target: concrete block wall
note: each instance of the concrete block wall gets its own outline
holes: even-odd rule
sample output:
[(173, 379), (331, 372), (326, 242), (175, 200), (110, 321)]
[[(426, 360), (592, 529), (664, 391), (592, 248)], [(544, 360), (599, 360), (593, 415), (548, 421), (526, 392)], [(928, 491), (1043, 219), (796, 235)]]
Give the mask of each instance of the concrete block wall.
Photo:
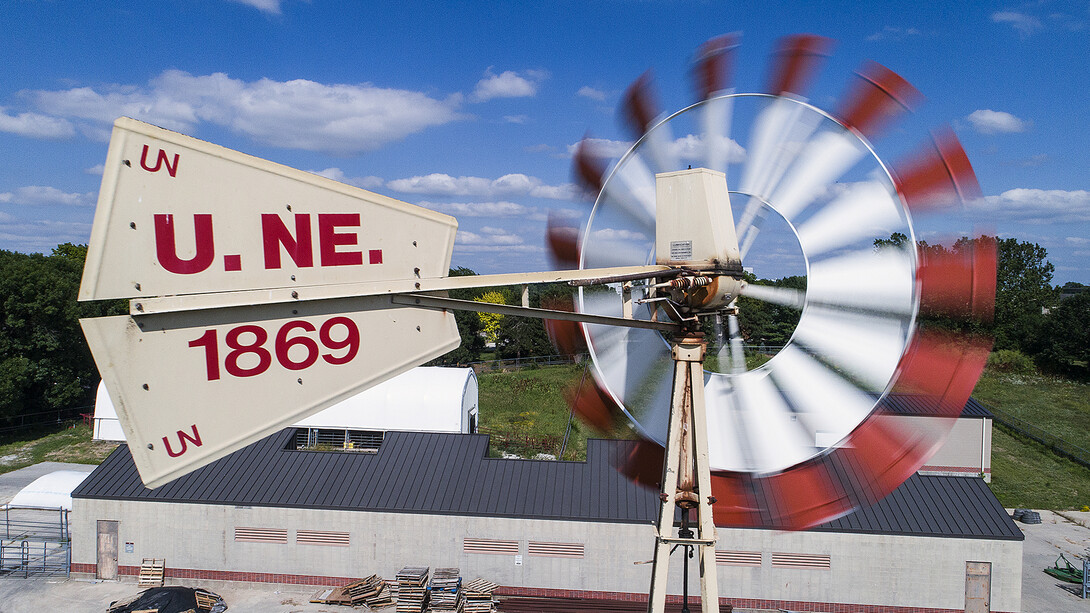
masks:
[[(322, 584), (374, 574), (390, 578), (403, 566), (458, 567), (467, 580), (480, 576), (501, 585), (528, 590), (574, 590), (595, 594), (646, 594), (650, 580), (654, 533), (650, 525), (475, 517), (76, 499), (72, 513), (73, 561), (79, 569), (94, 568), (96, 519), (119, 520), (119, 567), (137, 567), (143, 558), (165, 558), (169, 576)], [(839, 533), (720, 529), (719, 549), (760, 552), (761, 566), (717, 566), (721, 596), (762, 602), (773, 608), (784, 602), (838, 603), (887, 606), (889, 611), (913, 608), (964, 609), (965, 561), (992, 562), (992, 611), (1020, 611), (1022, 542)], [(829, 555), (829, 569), (774, 568), (773, 553)], [(234, 527), (287, 529), (287, 544), (235, 542)], [(529, 541), (583, 544), (583, 558), (529, 556)], [(349, 532), (349, 547), (296, 544), (297, 530)], [(495, 554), (467, 553), (462, 545), (466, 537), (517, 542), (517, 553)], [(681, 594), (681, 555), (672, 556), (670, 593)], [(689, 593), (700, 593), (694, 565)], [(132, 553), (126, 553), (124, 543), (133, 543)]]

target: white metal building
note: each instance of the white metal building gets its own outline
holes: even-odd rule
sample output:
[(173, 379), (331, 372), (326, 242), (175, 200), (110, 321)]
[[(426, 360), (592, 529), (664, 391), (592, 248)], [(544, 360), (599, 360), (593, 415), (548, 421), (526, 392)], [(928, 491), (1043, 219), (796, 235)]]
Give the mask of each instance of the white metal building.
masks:
[[(478, 420), (478, 383), (474, 371), (469, 368), (417, 367), (377, 385), (298, 422), (295, 426), (303, 428), (380, 431), (401, 430), (465, 433), (475, 433)], [(113, 403), (101, 381), (97, 391), (92, 438), (96, 440), (126, 441)]]

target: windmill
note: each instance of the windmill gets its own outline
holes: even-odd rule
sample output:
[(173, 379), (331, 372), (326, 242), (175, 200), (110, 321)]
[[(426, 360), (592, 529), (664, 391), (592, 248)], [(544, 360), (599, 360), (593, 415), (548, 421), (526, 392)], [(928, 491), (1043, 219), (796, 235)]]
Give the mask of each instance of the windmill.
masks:
[[(670, 550), (699, 548), (703, 608), (719, 603), (715, 574), (715, 524), (804, 528), (850, 511), (891, 491), (923, 463), (941, 433), (908, 430), (890, 421), (883, 403), (894, 393), (923, 396), (938, 415), (958, 414), (988, 353), (986, 340), (920, 325), (936, 314), (956, 323), (983, 321), (990, 317), (996, 259), (987, 242), (980, 239), (955, 252), (917, 253), (914, 217), (941, 212), (976, 190), (972, 169), (952, 133), (939, 133), (921, 154), (892, 171), (869, 144), (887, 122), (914, 102), (915, 90), (887, 68), (867, 64), (841, 110), (824, 112), (800, 95), (828, 41), (804, 34), (784, 41), (769, 93), (735, 94), (724, 81), (734, 38), (714, 39), (698, 53), (699, 102), (660, 120), (652, 109), (649, 78), (637, 81), (625, 100), (637, 141), (607, 172), (589, 140), (575, 153), (576, 170), (597, 198), (581, 234), (554, 225), (549, 241), (566, 270), (447, 278), (457, 224), (453, 218), (122, 117), (114, 126), (80, 294), (82, 300), (129, 298), (129, 315), (81, 321), (145, 485), (153, 488), (459, 345), (452, 311), (462, 309), (574, 322), (562, 344), (585, 343), (593, 361), (597, 398), (630, 421), (644, 439), (625, 470), (662, 488), (649, 609), (663, 611)], [(770, 218), (786, 223), (802, 252), (808, 277), (805, 292), (751, 283), (742, 267)], [(748, 368), (739, 323), (740, 296), (788, 306), (801, 313), (788, 343), (763, 365)], [(568, 282), (580, 288), (573, 312), (528, 307), (499, 305), (450, 299), (448, 289)], [(696, 135), (698, 164), (674, 153), (674, 134)], [(718, 321), (717, 370), (706, 371), (708, 347), (704, 321)], [(898, 233), (908, 239), (901, 249), (874, 249), (874, 241)], [(583, 291), (604, 284), (615, 291)]]

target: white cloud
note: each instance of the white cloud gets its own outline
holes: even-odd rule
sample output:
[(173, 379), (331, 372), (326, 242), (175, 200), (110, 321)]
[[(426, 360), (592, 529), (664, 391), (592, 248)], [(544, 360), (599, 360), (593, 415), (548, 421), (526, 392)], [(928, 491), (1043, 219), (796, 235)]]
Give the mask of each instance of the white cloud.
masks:
[(1041, 29), (1042, 25), (1039, 19), (1030, 15), (1013, 11), (1002, 11), (991, 14), (991, 20), (996, 23), (1006, 23), (1018, 31), (1021, 37), (1026, 37)]
[(1065, 241), (1072, 244), (1077, 245), (1090, 245), (1090, 238), (1080, 237), (1065, 237)]
[(1061, 224), (1090, 222), (1090, 191), (1082, 190), (1049, 190), (1018, 188), (1004, 192), (997, 196), (989, 196), (971, 203), (970, 206), (979, 210), (998, 220), (1011, 220), (1026, 224)]
[(75, 130), (72, 124), (64, 119), (36, 113), (26, 112), (14, 116), (7, 114), (6, 109), (0, 106), (0, 132), (6, 132), (32, 138), (53, 139), (67, 138), (75, 135)]
[(332, 167), (319, 171), (308, 171), (314, 174), (346, 184), (365, 189), (371, 189), (382, 186), (384, 182), (382, 178), (374, 176), (360, 177), (348, 177), (340, 168)]
[[(624, 155), (632, 145), (632, 142), (607, 139), (593, 138), (587, 138), (582, 141), (592, 155), (605, 158), (618, 158)], [(574, 155), (580, 143), (575, 143), (568, 146), (567, 153), (569, 157)]]
[(577, 189), (571, 184), (551, 186), (537, 178), (518, 173), (505, 175), (494, 180), (485, 178), (464, 176), (458, 177), (440, 173), (394, 180), (387, 182), (386, 187), (399, 192), (446, 196), (509, 197), (514, 196), (527, 196), (554, 199), (575, 199), (578, 195)]
[(606, 229), (596, 230), (591, 233), (594, 239), (605, 241), (645, 241), (649, 238), (642, 233), (624, 229), (604, 228)]
[(606, 96), (605, 92), (602, 91), (589, 86), (583, 86), (575, 93), (579, 96), (601, 102), (605, 100)]
[(84, 171), (85, 174), (101, 176), (104, 172), (104, 164), (99, 164), (88, 168), (87, 167)]
[[(675, 139), (671, 145), (671, 152), (682, 160), (703, 160), (706, 156), (707, 144), (704, 140), (702, 135), (688, 135)], [(746, 159), (745, 149), (735, 141), (720, 135), (715, 135), (717, 146), (722, 148), (727, 152), (727, 163), (740, 163)]]
[(1024, 132), (1028, 126), (1027, 122), (1009, 113), (987, 109), (975, 110), (966, 118), (977, 132), (983, 134), (1012, 133)]
[(548, 76), (546, 72), (533, 70), (520, 73), (513, 71), (505, 71), (497, 75), (489, 68), (485, 73), (485, 77), (478, 82), (470, 97), (471, 101), (482, 102), (497, 98), (532, 97), (536, 95), (539, 83)]
[(13, 192), (0, 193), (0, 202), (26, 206), (49, 205), (84, 206), (92, 206), (95, 202), (95, 193), (68, 193), (53, 187), (45, 186), (25, 186), (17, 189)]
[(484, 227), (477, 233), (461, 230), (457, 232), (456, 242), (464, 246), (503, 246), (507, 247), (525, 244), (522, 238), (502, 228)]
[(486, 217), (490, 218), (511, 217), (516, 217), (539, 220), (544, 220), (544, 216), (539, 213), (536, 208), (508, 201), (477, 202), (463, 203), (442, 203), (424, 201), (417, 204), (429, 209), (458, 217)]
[[(690, 134), (677, 138), (670, 143), (669, 153), (683, 160), (703, 160), (706, 156), (706, 143), (702, 135)], [(602, 158), (621, 158), (631, 147), (633, 142), (606, 139), (590, 138), (583, 141), (592, 155)], [(716, 134), (718, 145), (726, 150), (728, 163), (738, 163), (745, 160), (746, 153), (744, 148), (735, 141)], [(568, 156), (573, 156), (580, 143), (576, 143), (568, 146), (567, 150)]]
[(258, 141), (274, 146), (342, 154), (370, 151), (430, 127), (445, 124), (463, 118), (457, 112), (460, 96), (437, 100), (419, 92), (376, 87), (370, 84), (324, 84), (302, 79), (281, 82), (268, 79), (246, 82), (221, 73), (199, 76), (176, 70), (167, 70), (145, 86), (113, 85), (98, 88), (82, 87), (65, 90), (24, 92), (41, 110), (55, 116), (87, 121), (89, 130), (103, 132), (119, 116), (129, 116), (179, 131), (192, 132), (202, 123), (220, 125)]
[(8, 249), (28, 253), (48, 253), (58, 244), (68, 242), (79, 244), (86, 244), (90, 235), (91, 223), (45, 220), (7, 223), (10, 217), (5, 218), (0, 213), (0, 242)]
[(528, 120), (528, 115), (508, 115), (503, 117), (503, 120), (508, 123), (521, 124), (525, 124)]
[(280, 0), (233, 0), (233, 1), (250, 6), (267, 13), (279, 15), (281, 13)]
[(882, 31), (867, 36), (865, 40), (872, 41), (881, 41), (886, 40), (901, 41), (911, 37), (922, 36), (922, 32), (916, 28), (905, 28), (890, 26), (885, 26)]

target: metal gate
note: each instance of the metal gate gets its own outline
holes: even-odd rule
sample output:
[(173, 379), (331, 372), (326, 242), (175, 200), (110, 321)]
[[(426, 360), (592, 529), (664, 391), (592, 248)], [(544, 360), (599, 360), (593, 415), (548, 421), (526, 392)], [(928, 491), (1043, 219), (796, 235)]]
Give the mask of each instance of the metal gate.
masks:
[(61, 575), (69, 576), (71, 564), (71, 541), (68, 523), (68, 510), (58, 508), (50, 509), (5, 506), (3, 510), (2, 538), (0, 538), (0, 577), (31, 577)]

